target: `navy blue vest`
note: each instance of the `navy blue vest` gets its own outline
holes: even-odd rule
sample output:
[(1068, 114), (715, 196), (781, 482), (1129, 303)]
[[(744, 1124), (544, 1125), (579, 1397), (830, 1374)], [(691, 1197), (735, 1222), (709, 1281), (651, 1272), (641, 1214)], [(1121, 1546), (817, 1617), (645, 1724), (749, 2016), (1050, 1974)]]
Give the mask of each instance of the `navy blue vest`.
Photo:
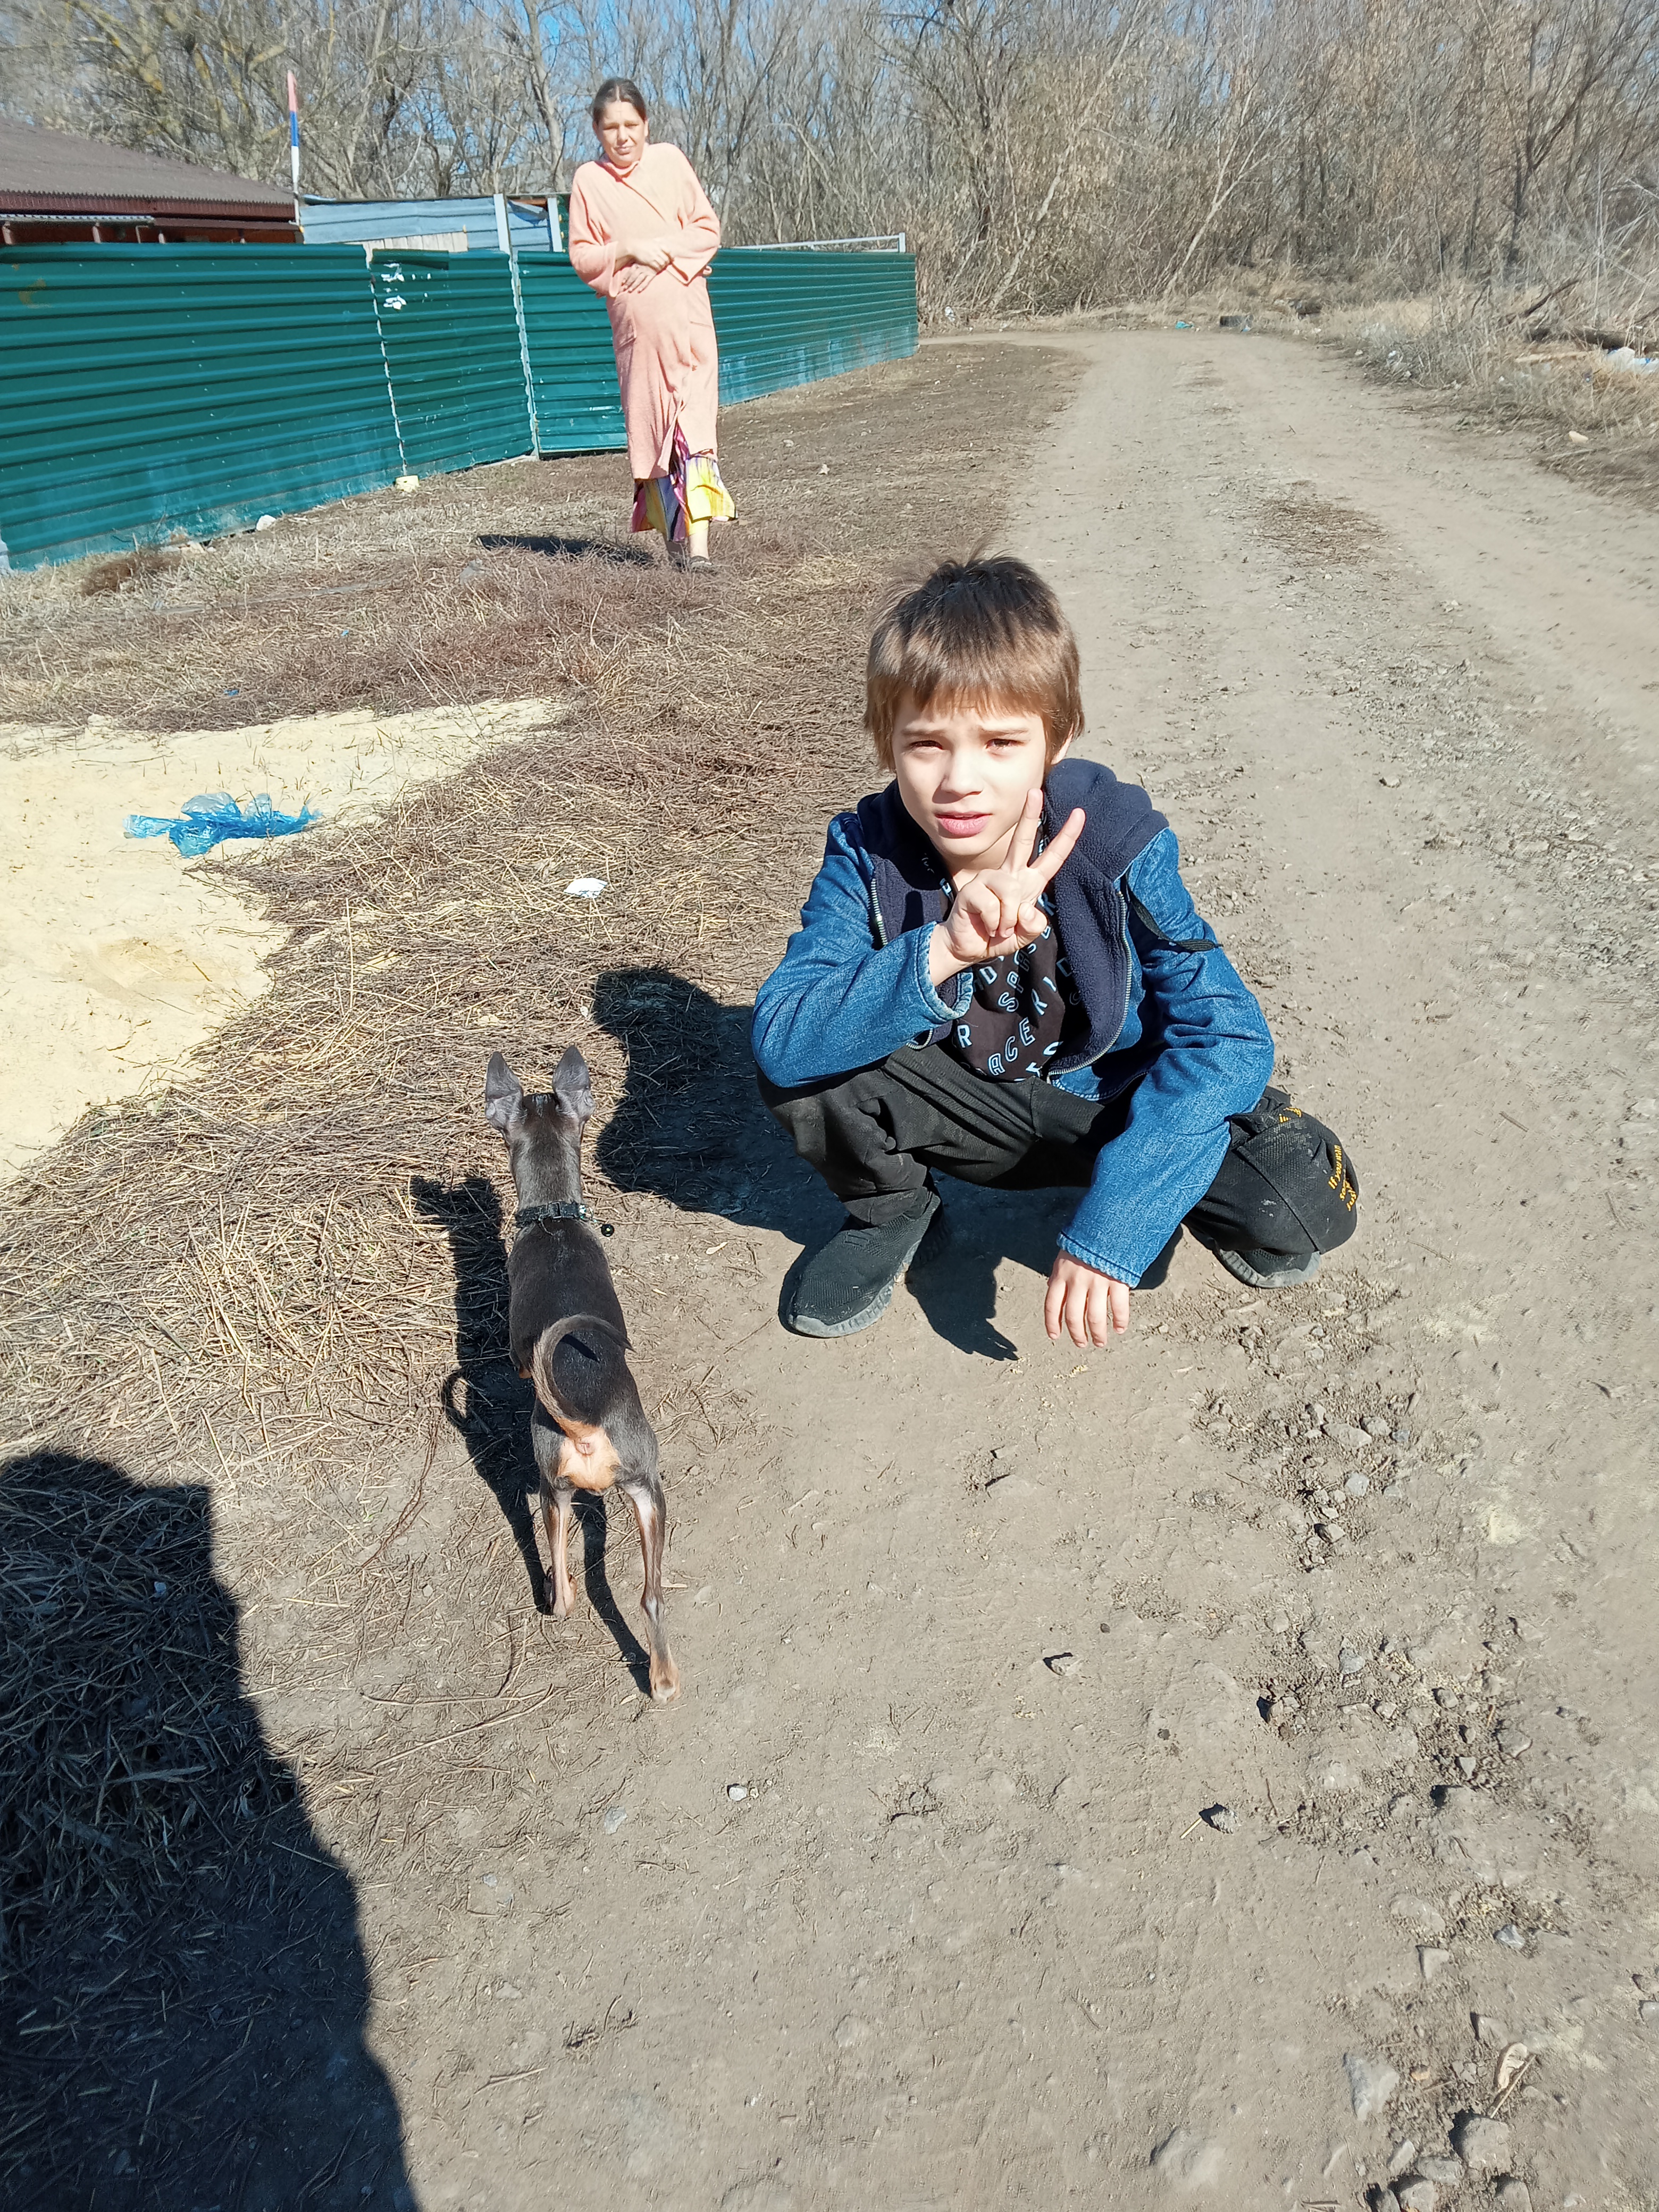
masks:
[[(1048, 1072), (1056, 1073), (1090, 1064), (1110, 1050), (1123, 1026), (1132, 975), (1122, 878), (1133, 862), (1168, 824), (1140, 787), (1122, 782), (1099, 763), (1066, 760), (1050, 769), (1045, 786), (1043, 826), (1051, 836), (1075, 806), (1085, 808), (1086, 827), (1050, 886), (1058, 933), (1090, 1018), (1086, 1042), (1050, 1061)], [(847, 825), (872, 860), (872, 933), (879, 945), (945, 918), (949, 880), (929, 840), (903, 808), (896, 783), (861, 801)], [(938, 1042), (950, 1032), (948, 1023), (928, 1032), (928, 1042)]]

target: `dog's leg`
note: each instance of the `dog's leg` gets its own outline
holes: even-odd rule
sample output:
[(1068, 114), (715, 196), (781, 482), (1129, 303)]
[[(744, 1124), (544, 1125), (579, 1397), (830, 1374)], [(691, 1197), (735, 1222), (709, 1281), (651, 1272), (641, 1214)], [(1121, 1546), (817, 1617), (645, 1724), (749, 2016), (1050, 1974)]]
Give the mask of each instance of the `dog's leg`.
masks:
[(542, 1502), (550, 1549), (553, 1589), (552, 1613), (556, 1618), (566, 1619), (573, 1609), (574, 1595), (568, 1560), (568, 1547), (572, 1516), (572, 1486), (559, 1477), (550, 1481), (544, 1477), (542, 1486)]
[(665, 1632), (661, 1595), (663, 1553), (665, 1532), (665, 1508), (660, 1481), (629, 1483), (626, 1492), (639, 1526), (644, 1571), (642, 1607), (647, 1617), (650, 1652), (650, 1683), (653, 1700), (665, 1704), (678, 1695), (680, 1686), (678, 1671), (671, 1653)]

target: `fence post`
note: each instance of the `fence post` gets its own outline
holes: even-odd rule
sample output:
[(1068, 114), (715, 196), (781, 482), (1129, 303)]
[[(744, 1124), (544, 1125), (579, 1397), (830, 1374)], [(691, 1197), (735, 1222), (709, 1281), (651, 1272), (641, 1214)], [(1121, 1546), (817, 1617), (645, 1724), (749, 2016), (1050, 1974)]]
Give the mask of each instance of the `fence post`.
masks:
[(373, 268), (374, 247), (364, 246), (366, 274), (386, 380), (389, 405), (403, 473), (410, 474), (388, 356), (386, 351), (378, 293), (375, 286)]
[(525, 388), (532, 454), (539, 455), (539, 434), (526, 325), (516, 250), (513, 245), (504, 194), (498, 192), (493, 196), (499, 247), (507, 255), (513, 301), (518, 333), (520, 361)]

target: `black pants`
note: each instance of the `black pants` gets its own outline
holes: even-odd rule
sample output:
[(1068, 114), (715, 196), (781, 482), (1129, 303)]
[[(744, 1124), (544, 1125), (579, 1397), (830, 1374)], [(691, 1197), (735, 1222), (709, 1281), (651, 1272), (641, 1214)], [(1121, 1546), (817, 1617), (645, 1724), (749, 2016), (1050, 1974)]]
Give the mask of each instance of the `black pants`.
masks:
[[(878, 1064), (803, 1087), (784, 1091), (761, 1076), (761, 1094), (805, 1159), (820, 1173), (854, 1221), (873, 1226), (909, 1211), (933, 1171), (1003, 1190), (1088, 1186), (1098, 1152), (1126, 1127), (1132, 1092), (1099, 1104), (1037, 1079), (1003, 1082), (975, 1074), (938, 1045), (904, 1048)], [(1241, 1252), (1299, 1258), (1342, 1243), (1356, 1224), (1357, 1177), (1344, 1150), (1325, 1126), (1291, 1108), (1285, 1094), (1269, 1088), (1252, 1114), (1233, 1117), (1231, 1145), (1210, 1188), (1185, 1221), (1203, 1243)], [(1157, 1264), (1142, 1281), (1163, 1279)]]

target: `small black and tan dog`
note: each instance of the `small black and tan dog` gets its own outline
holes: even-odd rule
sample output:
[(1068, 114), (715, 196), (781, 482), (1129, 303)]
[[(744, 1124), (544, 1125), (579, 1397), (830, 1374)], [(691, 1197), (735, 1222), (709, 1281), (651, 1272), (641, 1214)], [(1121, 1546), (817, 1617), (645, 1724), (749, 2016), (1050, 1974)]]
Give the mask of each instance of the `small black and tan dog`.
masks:
[(584, 1127), (594, 1110), (589, 1070), (580, 1052), (572, 1046), (558, 1063), (550, 1092), (526, 1094), (499, 1052), (490, 1057), (486, 1073), (485, 1117), (507, 1139), (518, 1202), (515, 1239), (508, 1256), (510, 1346), (520, 1374), (533, 1382), (532, 1437), (551, 1558), (555, 1615), (567, 1617), (574, 1600), (567, 1558), (573, 1491), (622, 1488), (637, 1519), (644, 1565), (643, 1607), (648, 1627), (651, 1695), (659, 1703), (678, 1695), (679, 1676), (666, 1639), (661, 1595), (665, 1510), (655, 1440), (627, 1362), (629, 1335), (604, 1251), (581, 1199), (580, 1152)]

